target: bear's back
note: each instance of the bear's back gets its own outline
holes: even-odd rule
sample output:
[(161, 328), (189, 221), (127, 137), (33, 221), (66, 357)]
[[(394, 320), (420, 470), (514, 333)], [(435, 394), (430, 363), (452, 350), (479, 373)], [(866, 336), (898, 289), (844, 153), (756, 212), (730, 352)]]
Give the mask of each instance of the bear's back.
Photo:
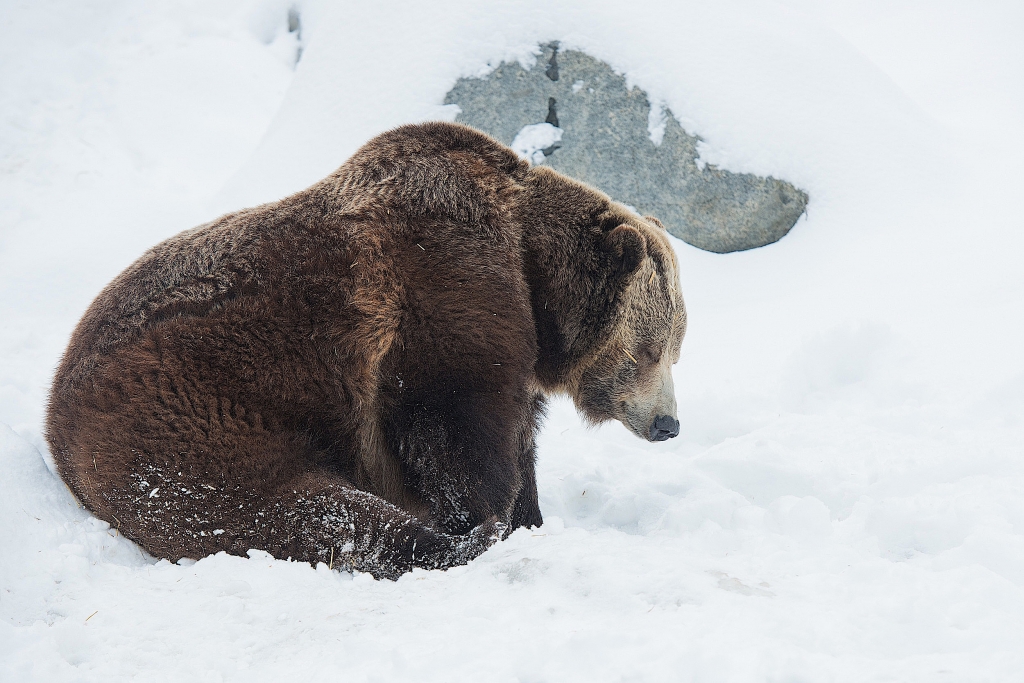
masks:
[[(518, 233), (508, 223), (521, 179), (529, 167), (507, 148), (475, 130), (457, 124), (437, 123), (396, 128), (373, 139), (331, 176), (281, 201), (236, 212), (179, 234), (151, 248), (110, 283), (91, 304), (76, 329), (55, 378), (54, 394), (73, 389), (86, 379), (100, 358), (136, 341), (162, 321), (184, 316), (201, 318), (235, 298), (247, 295), (266, 300), (283, 281), (313, 285), (304, 270), (316, 268), (308, 263), (325, 253), (348, 256), (364, 249), (390, 258), (391, 243), (411, 225), (425, 221), (435, 227), (449, 226), (462, 246), (472, 251), (481, 247), (512, 253), (518, 252)], [(338, 261), (330, 282), (334, 297), (351, 295), (351, 266)], [(372, 300), (387, 300), (387, 292), (375, 291)], [(377, 278), (375, 288), (391, 286)]]
[(274, 211), (269, 205), (226, 215), (214, 221), (180, 233), (151, 248), (106, 286), (92, 303), (74, 332), (56, 379), (60, 383), (76, 383), (87, 375), (96, 358), (137, 340), (149, 329), (163, 320), (182, 315), (199, 316), (244, 291), (258, 287), (262, 275), (258, 264), (261, 247), (268, 239), (268, 222)]

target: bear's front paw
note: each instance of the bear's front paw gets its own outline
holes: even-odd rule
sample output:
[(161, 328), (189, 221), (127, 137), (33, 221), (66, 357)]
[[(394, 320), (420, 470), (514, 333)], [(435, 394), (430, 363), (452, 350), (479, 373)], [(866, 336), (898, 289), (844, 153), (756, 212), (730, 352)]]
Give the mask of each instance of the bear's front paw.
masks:
[(466, 564), (477, 557), (503, 537), (507, 525), (498, 521), (495, 516), (463, 535), (442, 533), (429, 527), (420, 528), (412, 540), (410, 551), (411, 565), (415, 567), (444, 569)]
[(479, 525), (463, 536), (453, 536), (457, 539), (453, 554), (458, 560), (453, 564), (466, 564), (480, 555), (497, 542), (505, 537), (507, 525), (499, 521), (496, 517), (492, 517)]

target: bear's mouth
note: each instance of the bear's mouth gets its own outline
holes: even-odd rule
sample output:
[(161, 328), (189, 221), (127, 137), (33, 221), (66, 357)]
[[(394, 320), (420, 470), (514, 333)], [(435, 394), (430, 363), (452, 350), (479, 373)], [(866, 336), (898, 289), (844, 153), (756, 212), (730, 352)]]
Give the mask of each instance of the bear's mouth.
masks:
[(621, 416), (617, 418), (628, 430), (641, 439), (649, 441), (649, 430), (643, 425), (647, 421), (630, 409), (628, 403), (622, 402), (620, 405)]

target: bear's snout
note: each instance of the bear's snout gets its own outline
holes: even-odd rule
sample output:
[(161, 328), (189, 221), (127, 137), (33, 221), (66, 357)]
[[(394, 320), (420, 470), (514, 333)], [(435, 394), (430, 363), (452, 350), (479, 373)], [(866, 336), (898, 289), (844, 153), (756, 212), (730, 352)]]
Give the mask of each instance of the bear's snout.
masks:
[(663, 441), (677, 436), (679, 432), (679, 421), (674, 417), (667, 415), (658, 415), (651, 424), (649, 432), (651, 441)]

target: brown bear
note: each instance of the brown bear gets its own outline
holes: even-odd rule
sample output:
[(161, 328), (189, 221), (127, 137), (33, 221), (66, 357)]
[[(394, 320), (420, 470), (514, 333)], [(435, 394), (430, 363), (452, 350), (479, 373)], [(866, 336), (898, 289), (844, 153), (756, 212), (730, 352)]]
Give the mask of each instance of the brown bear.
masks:
[(544, 167), (532, 167), (494, 139), (463, 125), (430, 123), (400, 127), (372, 140), (326, 180), (281, 201), (227, 215), (154, 246), (103, 290), (78, 324), (55, 376), (47, 417), (47, 438), (59, 472), (83, 505), (155, 556), (173, 560), (262, 549), (273, 555), (395, 578), (414, 567), (441, 568), (467, 563), (512, 528), (542, 524), (535, 478), (535, 438), (548, 394), (567, 393), (590, 423), (618, 419), (641, 438), (658, 441), (678, 434), (670, 366), (677, 360), (687, 321), (673, 251), (658, 220), (639, 217), (600, 192)]

